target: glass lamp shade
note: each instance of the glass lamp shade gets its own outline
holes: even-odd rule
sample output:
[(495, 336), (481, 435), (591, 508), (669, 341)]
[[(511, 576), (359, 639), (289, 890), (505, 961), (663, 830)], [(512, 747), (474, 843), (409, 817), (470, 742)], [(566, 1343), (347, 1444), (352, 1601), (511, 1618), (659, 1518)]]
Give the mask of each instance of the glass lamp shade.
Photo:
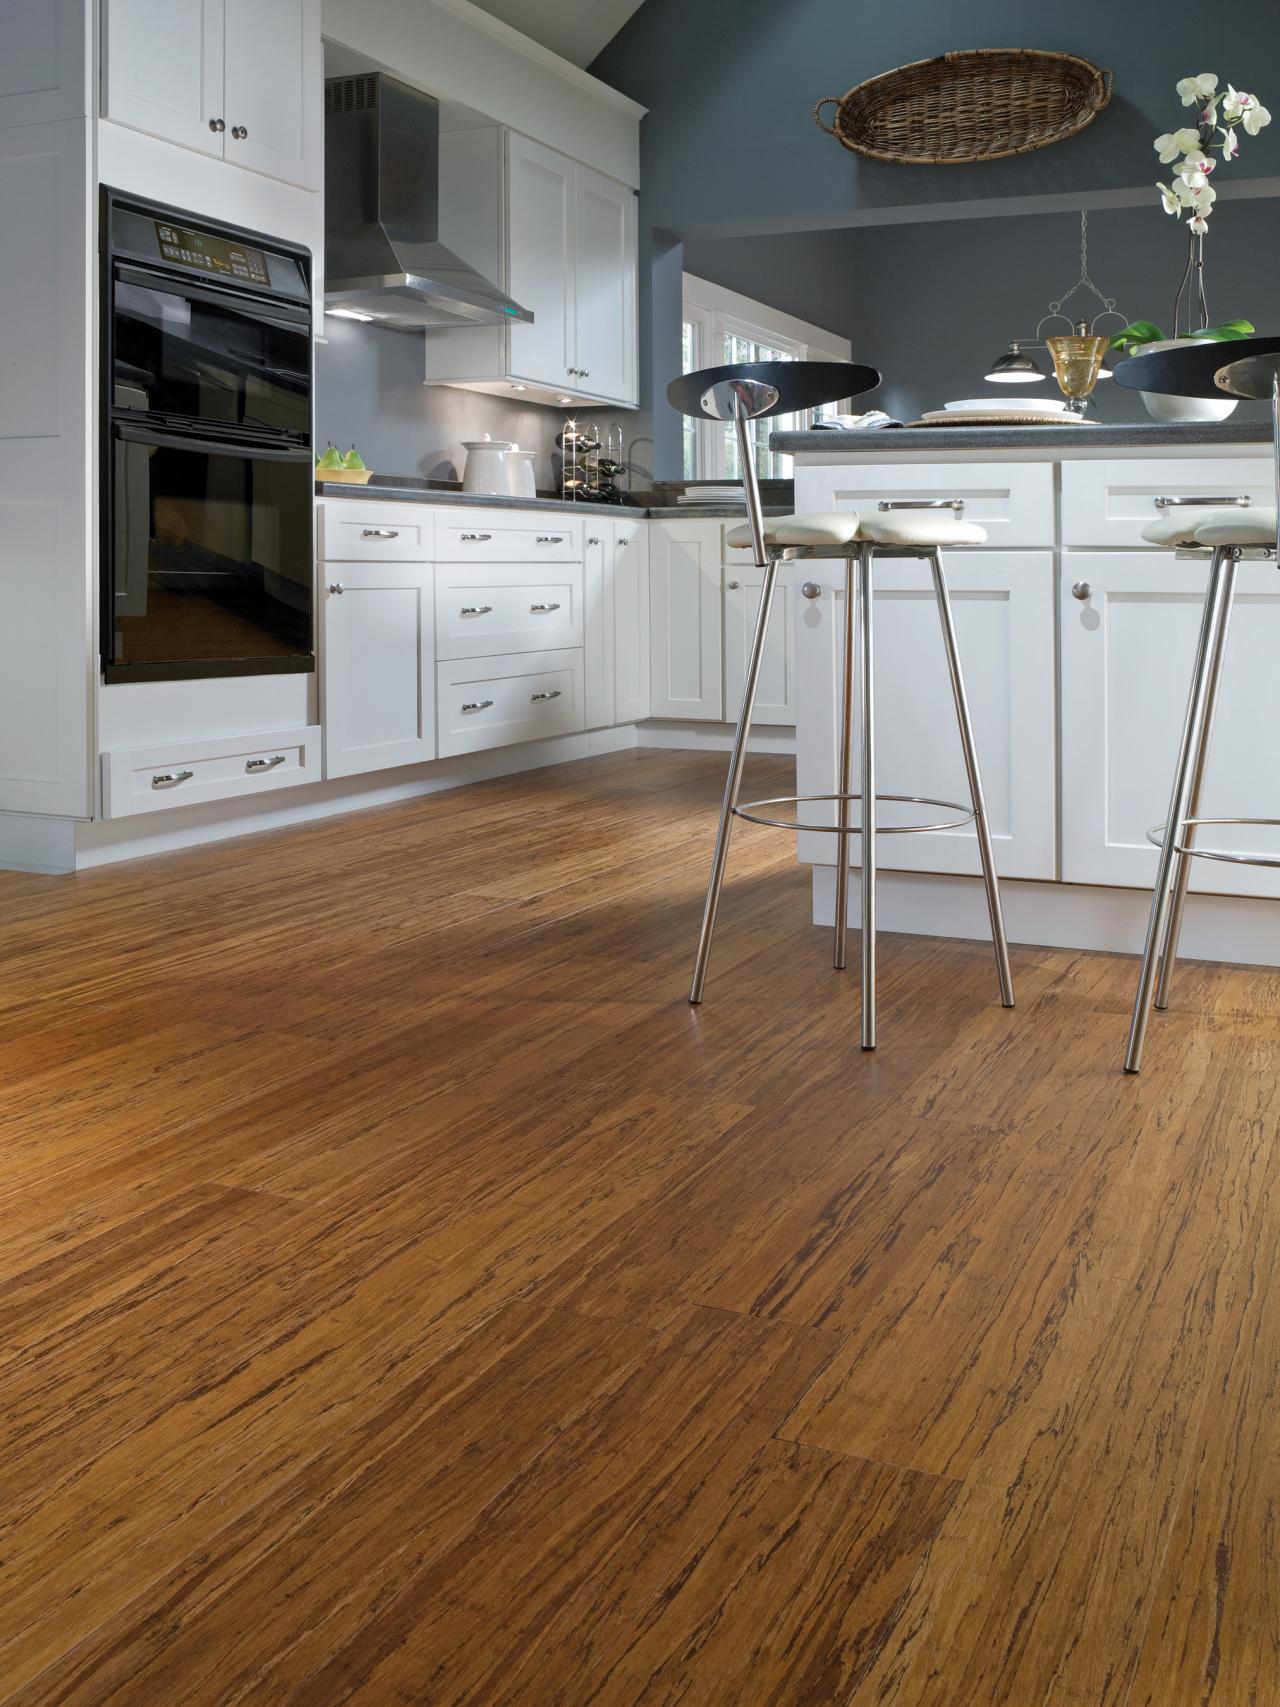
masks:
[(1054, 362), (1056, 380), (1063, 395), (1072, 400), (1086, 399), (1093, 391), (1106, 353), (1110, 347), (1108, 337), (1076, 334), (1046, 338), (1046, 345)]
[(1009, 350), (998, 357), (991, 365), (985, 376), (986, 382), (1009, 384), (1023, 384), (1043, 382), (1047, 377), (1030, 356), (1020, 350), (1017, 341), (1011, 343)]

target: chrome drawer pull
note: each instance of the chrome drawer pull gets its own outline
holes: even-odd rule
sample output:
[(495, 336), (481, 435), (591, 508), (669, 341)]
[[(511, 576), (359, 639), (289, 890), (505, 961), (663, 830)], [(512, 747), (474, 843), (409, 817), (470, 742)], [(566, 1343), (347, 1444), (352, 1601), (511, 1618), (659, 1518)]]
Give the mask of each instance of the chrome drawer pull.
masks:
[(1213, 506), (1211, 507), (1250, 507), (1251, 497), (1247, 495), (1236, 496), (1191, 496), (1187, 497), (1159, 496), (1154, 498), (1153, 503), (1156, 508)]
[(549, 603), (538, 603), (532, 604), (529, 608), (531, 614), (551, 613), (562, 608), (558, 602), (551, 602)]
[(562, 691), (558, 689), (532, 693), (531, 698), (531, 703), (553, 700), (561, 696)]
[(493, 607), (488, 604), (484, 605), (461, 607), (460, 611), (460, 615), (464, 617), (478, 616), (492, 613)]
[(549, 535), (545, 536), (536, 536), (536, 543), (544, 544), (547, 543), (562, 543), (565, 536), (554, 536)]
[(158, 788), (172, 787), (193, 778), (194, 773), (191, 769), (185, 769), (176, 772), (158, 773), (152, 776), (152, 788)]
[(463, 542), (483, 542), (491, 540), (492, 536), (490, 533), (485, 532), (481, 533), (463, 533), (459, 536)]
[(461, 708), (463, 713), (470, 713), (482, 710), (491, 707), (494, 703), (492, 699), (484, 699), (476, 702), (464, 702)]
[(962, 499), (935, 499), (933, 500), (901, 500), (889, 501), (881, 500), (878, 504), (878, 510), (884, 512), (907, 510), (952, 509), (958, 517), (963, 513), (966, 502)]
[(286, 762), (286, 755), (278, 754), (268, 758), (260, 758), (252, 759), (246, 762), (246, 771), (250, 773), (269, 771)]
[(361, 536), (366, 539), (393, 539), (399, 537), (398, 530), (382, 528), (364, 528)]

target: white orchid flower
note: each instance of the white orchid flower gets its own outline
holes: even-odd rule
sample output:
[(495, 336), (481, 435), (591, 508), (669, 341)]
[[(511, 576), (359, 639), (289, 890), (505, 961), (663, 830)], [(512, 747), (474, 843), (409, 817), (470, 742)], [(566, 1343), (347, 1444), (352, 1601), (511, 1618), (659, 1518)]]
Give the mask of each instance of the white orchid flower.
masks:
[(1199, 131), (1185, 126), (1173, 133), (1166, 133), (1156, 138), (1154, 144), (1162, 164), (1171, 164), (1178, 156), (1197, 152), (1200, 147)]
[(1246, 132), (1252, 136), (1257, 135), (1261, 129), (1270, 123), (1271, 116), (1268, 110), (1264, 107), (1253, 97), (1249, 97), (1252, 104), (1244, 113), (1242, 123)]
[(1223, 139), (1222, 144), (1223, 157), (1224, 161), (1229, 161), (1235, 158), (1239, 152), (1239, 143), (1234, 130), (1225, 128), (1220, 133)]
[(1191, 106), (1207, 101), (1217, 93), (1217, 79), (1216, 74), (1205, 73), (1198, 76), (1181, 79), (1176, 86), (1176, 90), (1184, 106)]
[(1166, 214), (1180, 217), (1183, 204), (1171, 188), (1163, 184), (1157, 184), (1156, 187), (1161, 197), (1164, 210)]
[(1206, 234), (1208, 230), (1207, 220), (1201, 215), (1197, 214), (1188, 221), (1189, 230), (1200, 237)]

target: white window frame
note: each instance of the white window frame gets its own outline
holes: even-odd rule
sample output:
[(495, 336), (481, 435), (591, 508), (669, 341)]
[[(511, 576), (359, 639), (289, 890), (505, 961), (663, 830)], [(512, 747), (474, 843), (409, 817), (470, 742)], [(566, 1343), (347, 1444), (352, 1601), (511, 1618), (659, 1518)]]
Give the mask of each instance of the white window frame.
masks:
[[(698, 366), (716, 366), (725, 334), (734, 334), (781, 349), (796, 360), (850, 361), (853, 353), (850, 340), (705, 279), (684, 273), (682, 319), (695, 327)], [(710, 420), (698, 420), (695, 435), (697, 468), (691, 478), (709, 480), (725, 479), (725, 435), (723, 426)], [(809, 426), (813, 412), (804, 412), (800, 424)], [(844, 402), (831, 406), (842, 413)]]

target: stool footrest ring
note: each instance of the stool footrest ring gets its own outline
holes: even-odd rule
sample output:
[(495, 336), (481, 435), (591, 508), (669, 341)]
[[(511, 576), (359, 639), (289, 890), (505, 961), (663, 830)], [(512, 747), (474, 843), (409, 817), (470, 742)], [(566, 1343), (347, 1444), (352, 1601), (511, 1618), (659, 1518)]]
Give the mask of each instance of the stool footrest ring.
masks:
[[(1181, 821), (1181, 837), (1175, 844), (1175, 851), (1183, 855), (1226, 863), (1272, 868), (1280, 868), (1280, 855), (1248, 854), (1215, 849), (1187, 843), (1185, 837), (1187, 829), (1208, 825), (1217, 826), (1227, 825), (1280, 828), (1280, 819), (1252, 817), (1191, 817)], [(1158, 824), (1147, 831), (1147, 839), (1158, 847), (1164, 846), (1167, 824)]]
[[(765, 815), (761, 809), (766, 808), (840, 802), (861, 802), (862, 795), (835, 793), (788, 797), (777, 797), (748, 802), (732, 808), (734, 816), (753, 823), (795, 831), (809, 831), (847, 836), (862, 835), (861, 825), (813, 824)], [(935, 823), (900, 825), (876, 825), (876, 834), (923, 833), (959, 829), (976, 819), (975, 807), (932, 797), (905, 796), (897, 794), (876, 794), (876, 801), (929, 805), (960, 814), (958, 818)]]

